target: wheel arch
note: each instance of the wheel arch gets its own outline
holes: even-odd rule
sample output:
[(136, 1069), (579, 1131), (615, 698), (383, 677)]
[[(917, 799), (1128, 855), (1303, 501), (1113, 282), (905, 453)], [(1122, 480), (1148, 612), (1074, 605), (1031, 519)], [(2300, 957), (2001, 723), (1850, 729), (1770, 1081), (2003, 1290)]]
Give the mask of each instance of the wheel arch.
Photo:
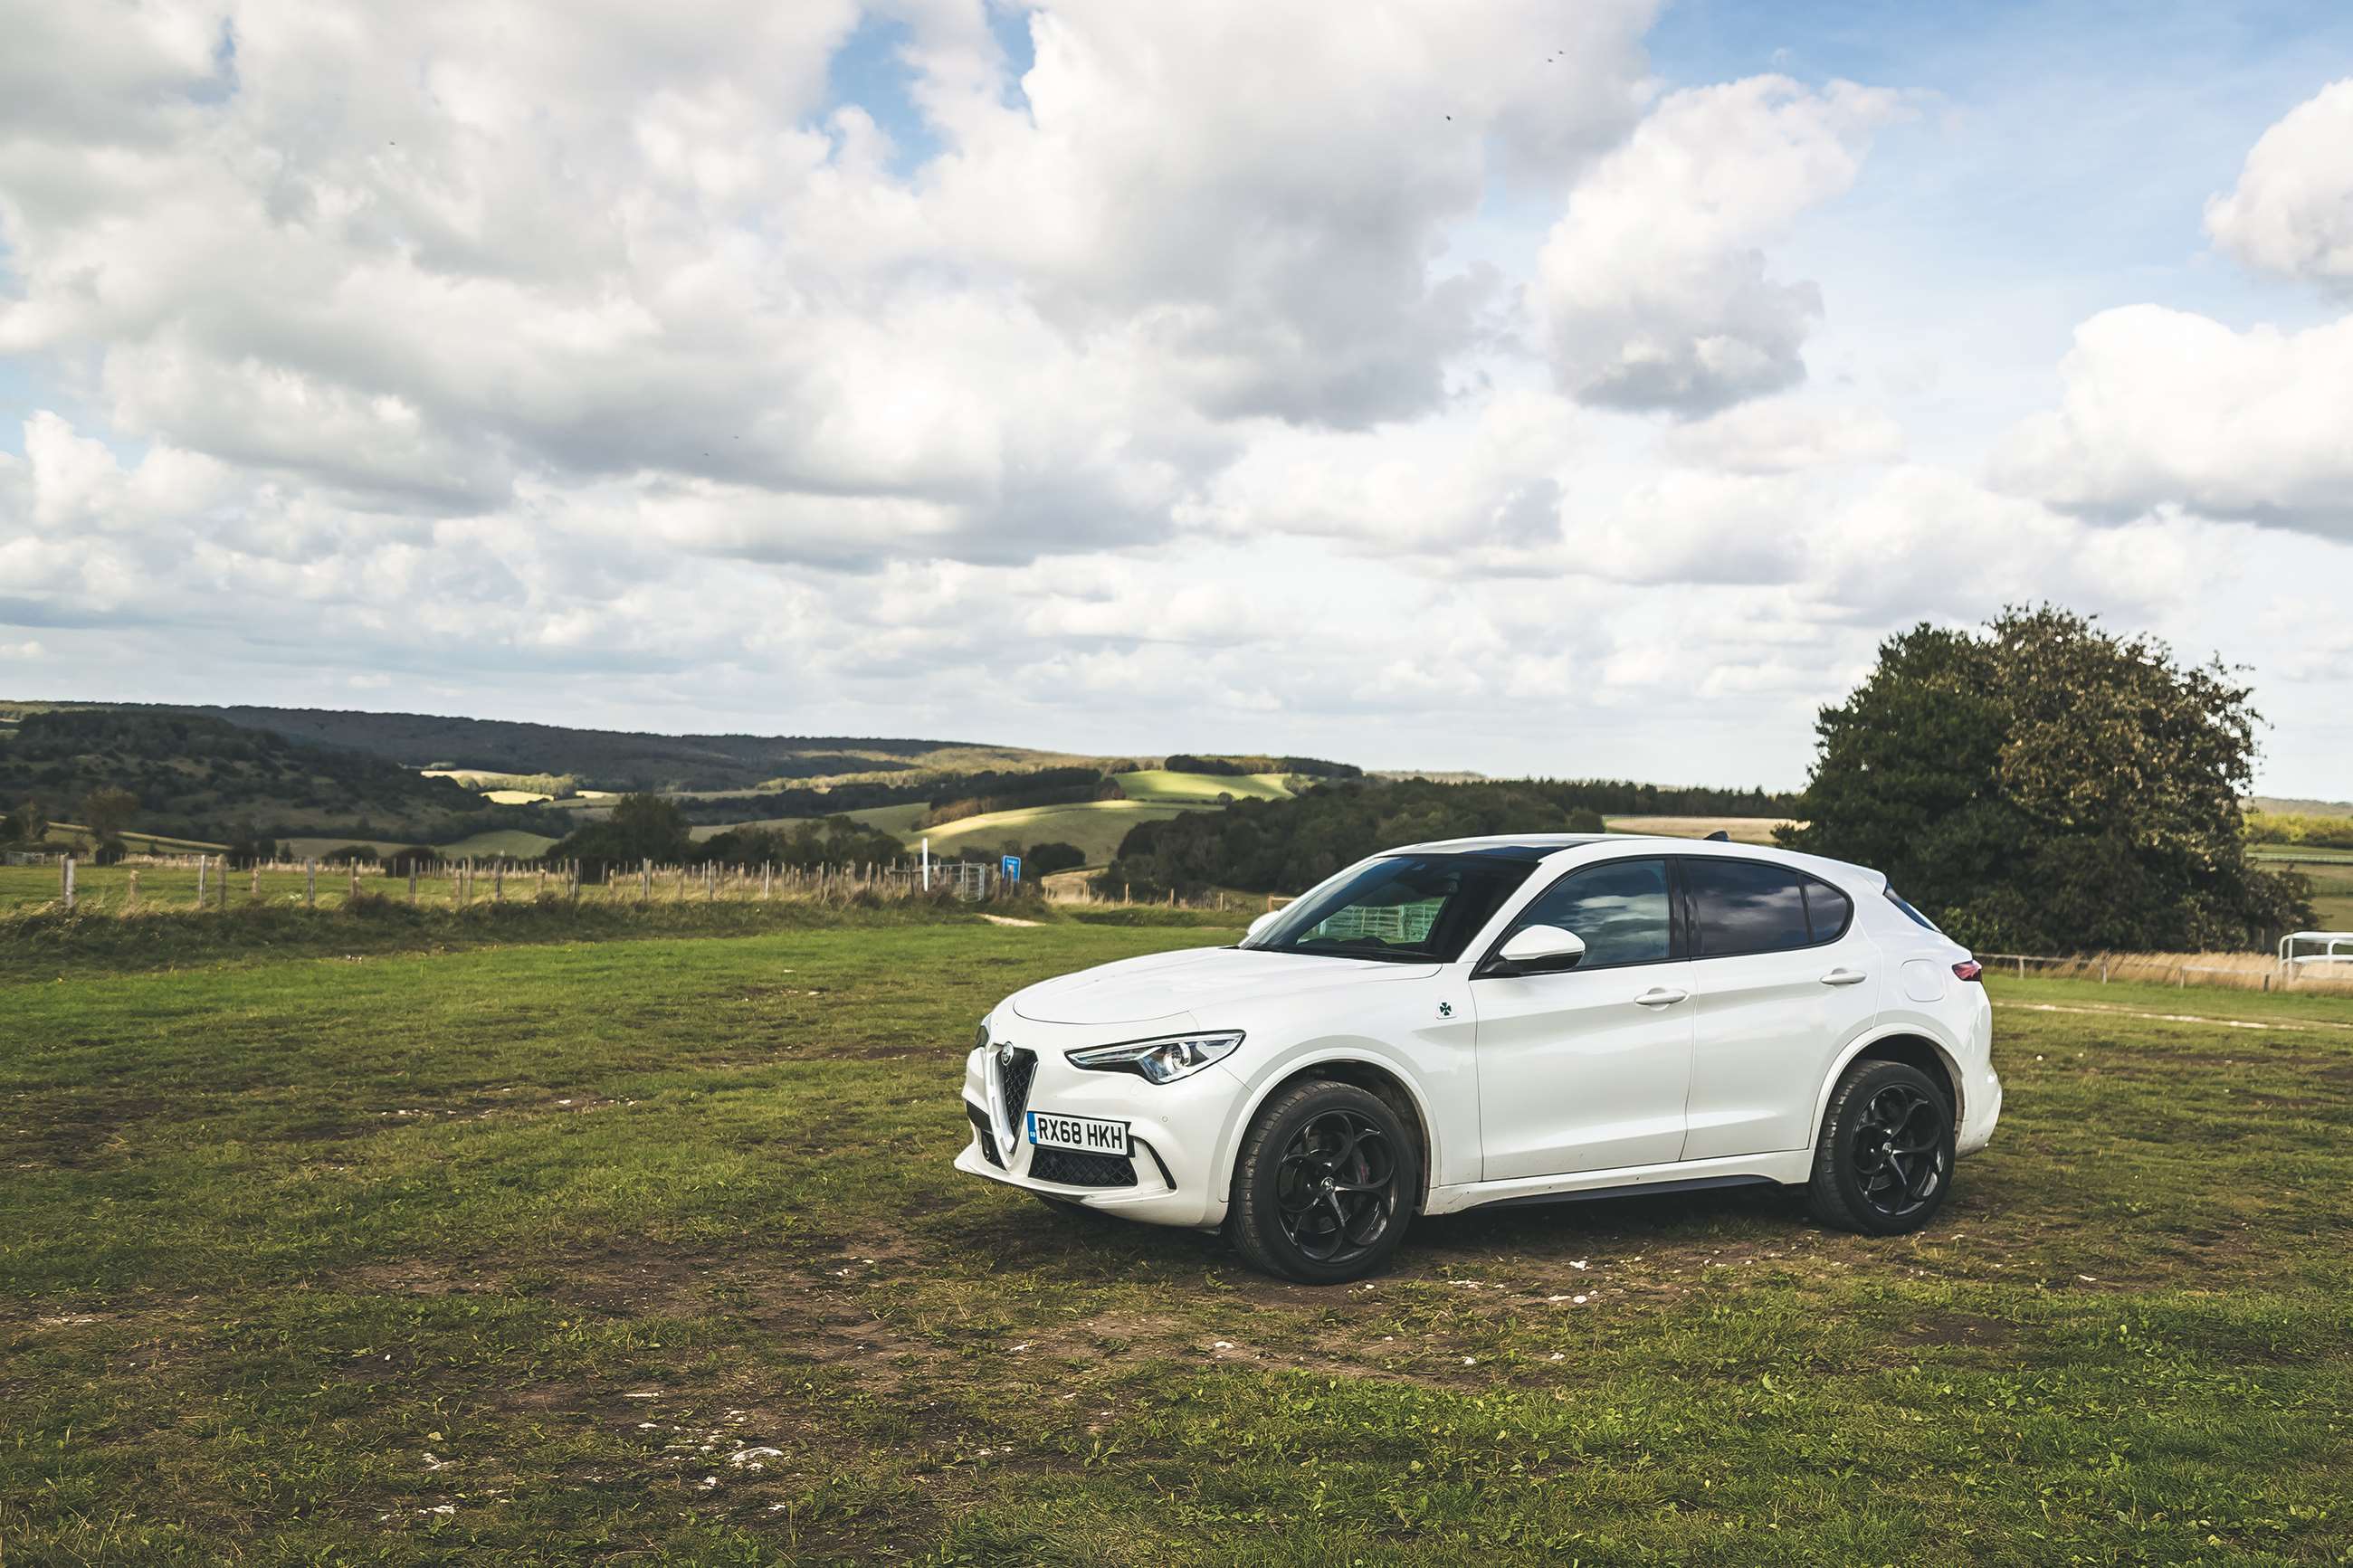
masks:
[(1916, 1068), (1945, 1092), (1954, 1128), (1962, 1127), (1968, 1105), (1966, 1081), (1956, 1049), (1948, 1043), (1915, 1026), (1899, 1024), (1883, 1027), (1851, 1043), (1834, 1061), (1819, 1086), (1810, 1145), (1819, 1142), (1822, 1122), (1837, 1084), (1857, 1061), (1891, 1060)]
[(1243, 1139), (1262, 1107), (1276, 1095), (1304, 1080), (1341, 1081), (1364, 1089), (1388, 1105), (1416, 1140), (1421, 1170), (1413, 1205), (1417, 1215), (1425, 1209), (1436, 1163), (1435, 1121), (1421, 1089), (1399, 1065), (1366, 1047), (1335, 1045), (1285, 1064), (1252, 1089), (1232, 1123), (1220, 1152), (1221, 1180), (1217, 1190), (1221, 1202), (1230, 1206), (1237, 1159)]

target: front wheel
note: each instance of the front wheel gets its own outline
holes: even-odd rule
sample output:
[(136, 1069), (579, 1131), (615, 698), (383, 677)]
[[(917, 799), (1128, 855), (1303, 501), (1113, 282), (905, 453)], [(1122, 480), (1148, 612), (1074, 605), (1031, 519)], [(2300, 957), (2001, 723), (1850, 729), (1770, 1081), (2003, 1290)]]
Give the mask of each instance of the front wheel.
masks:
[(1278, 1277), (1309, 1284), (1340, 1283), (1370, 1274), (1384, 1265), (1400, 1243), (1419, 1188), (1419, 1149), (1394, 1111), (1377, 1097), (1346, 1083), (1310, 1080), (1276, 1094), (1253, 1118), (1238, 1157), (1228, 1229), (1238, 1249), (1253, 1267)]
[(1822, 1223), (1868, 1235), (1894, 1235), (1916, 1230), (1931, 1220), (1948, 1194), (1955, 1156), (1955, 1131), (1951, 1107), (1936, 1085), (1921, 1070), (1896, 1061), (1860, 1061), (1841, 1079), (1826, 1111), (1809, 1190), (1810, 1212)]

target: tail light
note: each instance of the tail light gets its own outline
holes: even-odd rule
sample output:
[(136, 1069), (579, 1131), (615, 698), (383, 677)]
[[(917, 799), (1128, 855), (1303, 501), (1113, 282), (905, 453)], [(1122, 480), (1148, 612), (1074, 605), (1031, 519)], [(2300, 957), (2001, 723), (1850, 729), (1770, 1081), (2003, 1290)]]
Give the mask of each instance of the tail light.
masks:
[(1983, 973), (1983, 965), (1973, 959), (1967, 959), (1952, 964), (1952, 970), (1957, 978), (1964, 982), (1978, 982)]

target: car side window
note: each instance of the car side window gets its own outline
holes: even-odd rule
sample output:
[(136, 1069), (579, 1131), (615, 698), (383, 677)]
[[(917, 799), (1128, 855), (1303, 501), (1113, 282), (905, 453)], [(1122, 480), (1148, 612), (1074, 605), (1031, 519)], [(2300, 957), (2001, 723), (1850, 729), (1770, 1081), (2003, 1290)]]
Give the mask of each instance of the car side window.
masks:
[(1801, 879), (1814, 944), (1831, 942), (1843, 935), (1851, 924), (1853, 913), (1853, 903), (1843, 892), (1823, 881), (1810, 877)]
[(1804, 880), (1796, 871), (1767, 862), (1687, 858), (1682, 865), (1693, 925), (1694, 956), (1704, 957), (1761, 953), (1811, 946), (1816, 941), (1810, 927)]
[(1570, 931), (1586, 942), (1587, 954), (1576, 966), (1577, 971), (1661, 961), (1671, 957), (1672, 946), (1668, 868), (1663, 858), (1610, 862), (1573, 871), (1541, 895), (1513, 922), (1513, 931), (1533, 925), (1553, 925)]

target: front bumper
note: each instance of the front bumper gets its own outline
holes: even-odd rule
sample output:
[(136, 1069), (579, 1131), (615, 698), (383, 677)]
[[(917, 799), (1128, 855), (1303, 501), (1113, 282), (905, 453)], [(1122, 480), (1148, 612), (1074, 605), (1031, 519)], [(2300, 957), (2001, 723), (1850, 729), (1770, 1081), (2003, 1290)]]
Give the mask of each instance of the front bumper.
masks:
[[(963, 1095), (970, 1136), (954, 1163), (959, 1171), (1141, 1221), (1176, 1226), (1214, 1228), (1225, 1218), (1228, 1184), (1219, 1163), (1226, 1130), (1245, 1091), (1242, 1082), (1217, 1064), (1171, 1084), (1155, 1085), (1133, 1074), (1083, 1070), (1071, 1066), (1062, 1054), (1070, 1048), (1105, 1043), (1099, 1031), (1042, 1031), (1033, 1024), (1018, 1049), (1035, 1054), (1035, 1070), (1018, 1103), (1007, 1103), (1002, 1084), (991, 1085), (989, 1052), (976, 1048), (967, 1056)], [(1115, 1156), (1088, 1156), (1083, 1167), (1032, 1147), (1026, 1140), (1026, 1112), (1033, 1110), (1124, 1121), (1130, 1126), (1132, 1184), (1097, 1184), (1118, 1163)], [(1070, 1174), (1092, 1177), (1086, 1181), (1053, 1179)]]

